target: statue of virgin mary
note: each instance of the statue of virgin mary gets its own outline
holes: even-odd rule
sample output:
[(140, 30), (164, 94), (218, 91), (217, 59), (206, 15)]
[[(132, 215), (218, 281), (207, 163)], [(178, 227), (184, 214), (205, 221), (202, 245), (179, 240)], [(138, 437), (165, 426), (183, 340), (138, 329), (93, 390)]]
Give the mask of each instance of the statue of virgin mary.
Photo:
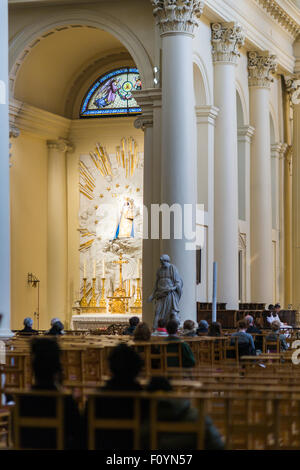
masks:
[(134, 203), (133, 199), (127, 198), (126, 197), (122, 210), (120, 220), (118, 224), (114, 239), (123, 238), (130, 238), (130, 237), (134, 238)]

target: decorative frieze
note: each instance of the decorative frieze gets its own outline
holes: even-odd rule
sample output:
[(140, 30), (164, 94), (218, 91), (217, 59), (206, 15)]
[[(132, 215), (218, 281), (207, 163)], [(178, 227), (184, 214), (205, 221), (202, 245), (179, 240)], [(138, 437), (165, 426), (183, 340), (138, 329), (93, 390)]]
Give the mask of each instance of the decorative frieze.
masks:
[(300, 76), (297, 76), (293, 77), (286, 77), (285, 80), (287, 92), (289, 93), (290, 98), (292, 105), (299, 105), (300, 103)]
[(295, 11), (293, 11), (294, 6), (288, 4), (289, 12), (287, 9), (283, 9), (276, 0), (254, 0), (259, 4), (260, 4), (265, 11), (279, 24), (291, 34), (296, 38), (300, 33), (300, 27), (299, 23), (294, 15)]
[(173, 33), (180, 33), (193, 34), (195, 26), (198, 26), (198, 20), (203, 11), (204, 5), (204, 0), (151, 0), (153, 7), (153, 13), (160, 28), (161, 35)]
[(213, 62), (227, 62), (236, 64), (238, 59), (240, 55), (239, 51), (239, 47), (243, 46), (245, 40), (245, 36), (241, 26), (237, 23), (233, 22), (227, 22), (223, 23), (214, 23), (211, 25), (212, 35), (211, 42), (212, 40), (212, 46)]
[(273, 81), (271, 74), (275, 74), (277, 67), (276, 55), (271, 55), (269, 51), (249, 51), (248, 54), (248, 62), (249, 82), (249, 86), (255, 86), (259, 87), (270, 88), (270, 85)]

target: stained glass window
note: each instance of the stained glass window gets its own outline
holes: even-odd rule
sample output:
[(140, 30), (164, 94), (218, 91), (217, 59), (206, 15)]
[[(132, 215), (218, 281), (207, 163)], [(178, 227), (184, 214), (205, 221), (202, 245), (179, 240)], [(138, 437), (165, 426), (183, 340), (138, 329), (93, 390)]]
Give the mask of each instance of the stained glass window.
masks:
[(140, 113), (141, 109), (138, 105), (132, 94), (132, 90), (140, 90), (142, 85), (138, 69), (127, 67), (114, 70), (102, 76), (92, 85), (83, 101), (80, 112), (80, 117), (102, 117), (117, 116), (132, 115)]

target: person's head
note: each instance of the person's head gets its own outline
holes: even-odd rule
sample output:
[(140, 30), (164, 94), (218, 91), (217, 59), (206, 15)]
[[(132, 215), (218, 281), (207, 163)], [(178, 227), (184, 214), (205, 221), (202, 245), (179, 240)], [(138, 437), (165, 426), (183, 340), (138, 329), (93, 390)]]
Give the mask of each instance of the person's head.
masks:
[(34, 338), (31, 342), (31, 350), (32, 366), (36, 384), (42, 384), (52, 386), (61, 381), (62, 369), (60, 358), (60, 354), (61, 354), (59, 346), (55, 339), (47, 337), (43, 337), (39, 338)]
[(60, 319), (55, 317), (56, 318), (52, 318), (50, 324), (51, 324), (51, 328), (56, 322), (60, 321)]
[(238, 330), (241, 331), (245, 331), (247, 328), (247, 324), (245, 320), (240, 320), (238, 323)]
[(278, 303), (277, 302), (274, 306), (274, 309), (277, 314), (280, 312), (281, 308), (280, 304)]
[(140, 321), (138, 317), (134, 316), (135, 317), (131, 317), (129, 320), (129, 323), (131, 327), (135, 327), (139, 324), (139, 320)]
[(279, 321), (275, 320), (274, 320), (271, 325), (271, 329), (275, 332), (279, 331), (281, 325)]
[(212, 323), (209, 328), (209, 336), (222, 336), (222, 328), (221, 323), (217, 322), (212, 322)]
[(111, 352), (108, 359), (109, 363), (110, 369), (114, 377), (121, 381), (131, 381), (135, 379), (141, 370), (143, 362), (141, 358), (133, 349), (126, 345), (127, 344), (122, 343), (115, 347)]
[(33, 322), (32, 318), (28, 317), (26, 317), (23, 322), (24, 326), (28, 328), (32, 328), (33, 324)]
[(134, 340), (139, 341), (148, 341), (151, 337), (151, 331), (147, 324), (148, 323), (142, 322), (140, 323), (139, 323), (135, 329), (134, 334)]
[(167, 391), (172, 391), (172, 386), (168, 378), (167, 377), (159, 376), (155, 376), (150, 379), (150, 380), (147, 386), (146, 390), (150, 392), (160, 391), (164, 391), (169, 392)]
[(205, 320), (201, 320), (198, 325), (199, 327), (199, 329), (203, 330), (208, 331), (209, 325), (207, 321)]
[(195, 329), (195, 325), (194, 321), (190, 320), (185, 320), (184, 324), (183, 325), (183, 329), (189, 331), (193, 331)]
[(159, 319), (157, 323), (158, 328), (165, 328), (166, 326), (166, 321), (163, 319)]
[(178, 322), (175, 320), (169, 320), (166, 326), (167, 331), (169, 335), (176, 335), (178, 330)]
[(253, 326), (254, 322), (254, 320), (252, 316), (250, 315), (246, 315), (244, 319), (245, 320), (248, 327), (251, 326)]
[(271, 313), (272, 312), (274, 311), (274, 305), (273, 304), (269, 304), (268, 309)]
[(53, 334), (57, 334), (58, 335), (62, 334), (64, 327), (64, 325), (59, 320), (55, 322), (52, 326), (51, 330)]
[(170, 259), (169, 255), (165, 254), (163, 254), (162, 256), (161, 254), (160, 260), (161, 266), (164, 267), (168, 266), (170, 263)]

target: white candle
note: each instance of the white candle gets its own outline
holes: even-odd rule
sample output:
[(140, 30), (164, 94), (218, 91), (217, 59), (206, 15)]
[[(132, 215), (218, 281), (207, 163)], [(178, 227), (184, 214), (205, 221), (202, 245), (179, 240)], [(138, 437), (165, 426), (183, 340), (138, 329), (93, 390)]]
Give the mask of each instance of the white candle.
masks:
[(93, 274), (93, 278), (96, 278), (96, 262), (94, 259), (94, 265)]
[(103, 258), (102, 263), (102, 276), (104, 279), (105, 275), (105, 262)]
[(138, 259), (137, 266), (137, 278), (141, 277), (140, 276), (140, 259)]
[(86, 261), (84, 261), (83, 272), (83, 278), (86, 278)]

